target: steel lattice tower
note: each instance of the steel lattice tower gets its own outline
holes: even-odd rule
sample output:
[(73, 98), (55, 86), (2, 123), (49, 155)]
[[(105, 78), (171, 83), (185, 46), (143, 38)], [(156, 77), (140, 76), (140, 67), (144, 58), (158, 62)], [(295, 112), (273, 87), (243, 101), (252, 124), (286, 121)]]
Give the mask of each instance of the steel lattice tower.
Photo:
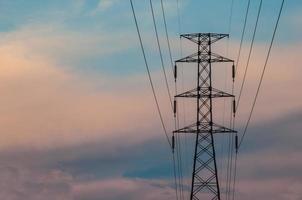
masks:
[(228, 36), (227, 34), (205, 33), (196, 33), (192, 34), (185, 34), (180, 37), (185, 38), (196, 44), (198, 48), (197, 52), (182, 59), (176, 61), (175, 68), (175, 79), (177, 76), (177, 63), (193, 63), (197, 64), (197, 87), (191, 90), (175, 96), (175, 99), (183, 97), (186, 98), (196, 98), (196, 106), (197, 110), (196, 117), (196, 123), (190, 125), (173, 132), (173, 136), (178, 133), (192, 133), (196, 134), (196, 138), (194, 154), (191, 191), (190, 200), (220, 200), (220, 191), (217, 171), (217, 167), (214, 142), (214, 134), (219, 133), (236, 133), (234, 130), (224, 127), (213, 122), (213, 108), (212, 103), (214, 98), (225, 97), (229, 97), (234, 98), (234, 96), (225, 92), (219, 90), (212, 87), (212, 63), (227, 62), (233, 63), (233, 79), (234, 77), (234, 61), (212, 52), (211, 49), (212, 44)]

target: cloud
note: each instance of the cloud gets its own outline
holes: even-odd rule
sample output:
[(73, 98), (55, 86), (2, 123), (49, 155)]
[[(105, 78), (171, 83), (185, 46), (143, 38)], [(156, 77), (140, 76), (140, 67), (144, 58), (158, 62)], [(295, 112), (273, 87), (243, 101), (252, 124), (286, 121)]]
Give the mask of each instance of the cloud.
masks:
[(141, 199), (142, 195), (146, 200), (159, 199), (174, 199), (175, 193), (169, 182), (160, 180), (127, 179), (123, 178), (94, 181), (93, 180), (87, 181), (76, 180), (73, 176), (65, 172), (58, 170), (43, 171), (39, 170), (34, 171), (29, 169), (10, 166), (1, 166), (0, 178), (1, 176), (0, 184), (1, 188), (0, 193), (0, 198), (8, 200), (18, 200), (25, 199), (38, 200), (42, 199), (49, 200), (91, 200), (102, 199), (113, 200), (122, 198), (132, 200)]
[(72, 177), (60, 171), (39, 172), (17, 167), (9, 166), (1, 166), (1, 171), (0, 175), (1, 179), (0, 184), (1, 188), (0, 193), (0, 198), (8, 200), (30, 199), (35, 200), (43, 199), (48, 200), (71, 200), (71, 185)]
[[(135, 199), (145, 195), (146, 199), (165, 198), (172, 198), (172, 189), (167, 182), (125, 178), (123, 176), (139, 177), (143, 176), (159, 176), (163, 167), (167, 168), (168, 163), (159, 151), (169, 151), (162, 148), (164, 139), (145, 74), (141, 73), (124, 76), (111, 76), (102, 72), (95, 75), (80, 74), (67, 60), (87, 58), (93, 55), (106, 57), (133, 47), (134, 36), (128, 40), (123, 40), (124, 34), (117, 40), (115, 35), (93, 33), (68, 31), (57, 25), (48, 26), (34, 25), (10, 33), (2, 34), (0, 53), (0, 88), (2, 95), (0, 102), (2, 107), (0, 119), (1, 145), (1, 159), (3, 163), (3, 186), (7, 182), (16, 186), (16, 190), (4, 186), (0, 193), (2, 198), (15, 200), (24, 196), (35, 200), (47, 195), (51, 199), (92, 199), (104, 195), (109, 199), (129, 198)], [(248, 136), (248, 142), (257, 145), (257, 152), (253, 146), (248, 146), (246, 156), (238, 167), (245, 175), (239, 177), (239, 196), (252, 199), (249, 188), (255, 189), (258, 198), (265, 198), (270, 195), (292, 199), (298, 199), (301, 195), (298, 189), (302, 183), (293, 175), (299, 173), (300, 164), (299, 134), (292, 129), (300, 130), (299, 122), (300, 114), (280, 119), (280, 115), (301, 111), (302, 106), (297, 86), (301, 85), (300, 69), (297, 64), (300, 56), (301, 45), (275, 45), (253, 120), (252, 136)], [(254, 91), (265, 54), (265, 44), (256, 44), (257, 51), (253, 58), (255, 62), (251, 65), (246, 90)], [(160, 75), (157, 70), (153, 75), (162, 107), (168, 126), (172, 128), (170, 110)], [(243, 98), (241, 107), (239, 125), (243, 123), (254, 92), (247, 92)], [(138, 164), (146, 154), (151, 161), (155, 156), (154, 165), (143, 166), (147, 161)], [(223, 73), (217, 73), (217, 88), (223, 88)], [(191, 77), (186, 75), (186, 88), (190, 89)], [(149, 39), (147, 45), (151, 51), (156, 49)], [(279, 188), (288, 183), (291, 187), (283, 190)], [(260, 124), (274, 122), (264, 127)], [(290, 137), (283, 136), (290, 131)], [(187, 117), (191, 114), (188, 108)], [(20, 164), (20, 168), (12, 167)], [(278, 195), (274, 190), (281, 191)], [(150, 144), (154, 139), (156, 144)], [(247, 46), (242, 51), (246, 52)], [(286, 169), (291, 169), (291, 174)], [(55, 185), (62, 186), (58, 189)], [(134, 195), (129, 197), (125, 194)], [(31, 167), (35, 170), (27, 169)]]
[(93, 16), (101, 12), (107, 11), (109, 9), (116, 3), (118, 3), (121, 1), (119, 0), (100, 0), (97, 6), (91, 13), (92, 17)]
[(90, 200), (99, 199), (100, 196), (105, 199), (112, 200), (119, 199), (132, 200), (141, 199), (142, 197), (147, 200), (160, 199), (171, 199), (171, 200), (175, 198), (175, 193), (174, 189), (170, 185), (170, 184), (165, 181), (152, 180), (134, 179), (116, 179), (112, 180), (108, 180), (93, 182), (86, 184), (81, 183), (81, 184), (75, 186), (74, 191), (76, 198), (74, 199), (85, 200)]
[[(63, 145), (74, 145), (80, 143), (98, 140), (113, 140), (120, 138), (127, 142), (153, 137), (150, 135), (140, 134), (138, 130), (150, 130), (155, 122), (151, 118), (156, 118), (156, 114), (152, 109), (153, 101), (144, 75), (135, 77), (109, 77), (101, 74), (97, 79), (92, 76), (85, 76), (74, 71), (69, 67), (65, 67), (57, 57), (49, 56), (48, 49), (54, 52), (58, 49), (55, 55), (64, 56), (65, 50), (61, 48), (63, 41), (41, 37), (35, 38), (34, 35), (26, 36), (12, 33), (12, 36), (6, 37), (7, 41), (3, 40), (0, 48), (1, 56), (1, 89), (3, 96), (0, 101), (0, 105), (5, 105), (1, 119), (1, 133), (5, 140), (1, 146), (2, 149), (28, 147), (41, 149), (50, 148), (56, 148)], [(133, 88), (129, 92), (126, 88)], [(76, 44), (79, 49), (81, 44)], [(138, 136), (133, 139), (134, 134)], [(30, 39), (25, 42), (25, 38)], [(14, 35), (17, 39), (13, 40)], [(41, 50), (42, 46), (46, 48)]]
[[(5, 141), (2, 145), (2, 149), (26, 148), (51, 149), (68, 146), (76, 146), (97, 141), (107, 142), (122, 141), (131, 144), (151, 138), (161, 136), (161, 130), (157, 114), (153, 108), (154, 104), (145, 74), (140, 73), (123, 77), (111, 76), (101, 73), (94, 75), (81, 74), (71, 66), (63, 62), (71, 57), (78, 58), (83, 58), (90, 54), (108, 55), (126, 48), (127, 44), (118, 45), (119, 40), (112, 43), (112, 47), (108, 49), (110, 38), (100, 36), (101, 40), (95, 37), (79, 42), (83, 33), (66, 32), (56, 26), (30, 26), (11, 33), (7, 33), (3, 35), (1, 42), (1, 89), (3, 93), (3, 97), (0, 102), (5, 107), (1, 121), (2, 125), (0, 129)], [(281, 113), (286, 113), (301, 109), (302, 105), (295, 90), (288, 89), (300, 84), (299, 67), (295, 64), (299, 59), (300, 45), (276, 46), (271, 59), (262, 90), (261, 97), (257, 105), (254, 119), (256, 123), (266, 120), (273, 120)], [(246, 90), (254, 90), (258, 79), (259, 71), (263, 59), (264, 45), (258, 44), (254, 48), (260, 51), (253, 56), (257, 62), (251, 64)], [(170, 127), (170, 110), (159, 71), (152, 74), (155, 82), (165, 118)], [(240, 111), (238, 124), (242, 124), (247, 113), (253, 92), (244, 94)], [(218, 88), (223, 88), (223, 78), (221, 73), (217, 73)], [(191, 79), (186, 73), (185, 82), (185, 88), (190, 88), (189, 84)], [(282, 59), (285, 51), (290, 52), (287, 60)], [(140, 134), (141, 130), (148, 132), (157, 132), (157, 134)], [(188, 121), (190, 114), (190, 108), (187, 112)], [(247, 51), (245, 46), (243, 52)], [(99, 41), (108, 41), (104, 43)]]
[(293, 200), (297, 200), (301, 199), (302, 195), (301, 190), (299, 189), (302, 185), (301, 182), (291, 181), (293, 180), (287, 179), (279, 179), (275, 178), (277, 179), (264, 180), (260, 181), (254, 181), (248, 180), (240, 182), (237, 187), (238, 194), (236, 194), (236, 198), (241, 199), (245, 199), (249, 200), (256, 199), (272, 199), (281, 200), (286, 199)]
[(109, 8), (116, 2), (118, 1), (115, 0), (101, 0), (98, 5), (98, 9), (101, 10), (105, 10)]
[[(237, 165), (237, 177), (236, 188), (237, 198), (244, 199), (283, 199), (301, 199), (302, 194), (298, 188), (301, 187), (302, 182), (300, 170), (302, 166), (302, 149), (299, 143), (302, 137), (300, 133), (301, 125), (300, 121), (301, 117), (301, 112), (293, 113), (286, 116), (280, 116), (279, 119), (268, 122), (259, 123), (255, 126), (251, 126), (249, 130), (242, 146), (239, 151)], [(222, 181), (224, 182), (225, 177), (222, 177)], [(225, 185), (224, 183), (222, 189)]]

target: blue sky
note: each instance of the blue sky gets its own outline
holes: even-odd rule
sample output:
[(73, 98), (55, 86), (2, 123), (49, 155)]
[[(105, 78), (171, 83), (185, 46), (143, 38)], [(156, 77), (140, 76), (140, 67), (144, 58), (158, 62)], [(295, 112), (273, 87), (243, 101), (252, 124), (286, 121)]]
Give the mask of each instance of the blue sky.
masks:
[[(84, 35), (96, 35), (97, 33), (116, 36), (112, 41), (114, 44), (125, 39), (121, 36), (126, 33), (135, 35), (133, 22), (128, 3), (127, 1), (123, 1), (113, 2), (114, 6), (110, 6), (105, 9), (97, 9), (99, 2), (98, 0), (84, 1), (80, 0), (72, 1), (25, 1), (19, 0), (17, 1), (1, 1), (1, 16), (0, 29), (3, 32), (9, 32), (20, 29), (29, 24), (35, 24), (39, 25), (47, 23), (56, 25), (59, 29), (84, 34), (78, 39), (85, 40)], [(228, 31), (230, 10), (230, 2), (218, 0), (210, 1), (186, 1), (180, 1), (181, 26), (182, 32), (218, 32), (227, 33)], [(84, 68), (93, 71), (98, 71), (101, 65), (108, 65), (103, 71), (116, 74), (142, 72), (141, 68), (137, 67), (141, 62), (137, 56), (138, 52), (137, 47), (133, 45), (126, 51), (117, 52), (110, 56), (90, 55), (73, 58), (64, 58), (64, 62), (71, 62), (73, 66), (77, 65), (80, 70)], [(297, 0), (293, 0), (286, 3), (284, 15), (281, 21), (278, 36), (278, 42), (290, 42), (294, 43), (299, 38), (301, 31), (295, 26), (298, 24), (286, 23), (297, 15), (298, 15), (301, 9), (301, 3)], [(272, 27), (276, 17), (280, 2), (269, 0), (271, 1), (264, 1), (263, 10), (257, 36), (255, 41), (262, 42), (267, 42), (270, 37), (272, 31)], [(231, 39), (236, 41), (240, 40), (241, 33), (247, 1), (235, 1), (232, 20), (231, 35)], [(151, 26), (151, 12), (147, 1), (137, 1), (135, 4), (136, 8), (144, 14), (138, 13), (139, 20), (144, 37), (154, 37), (153, 30)], [(176, 5), (171, 1), (167, 1), (170, 7), (168, 11), (168, 25), (171, 37), (176, 39), (179, 30), (176, 12)], [(255, 21), (256, 13), (259, 1), (253, 1), (251, 4), (251, 9), (248, 22), (248, 32), (245, 39), (250, 41), (252, 32), (252, 27)], [(159, 4), (156, 4), (159, 28), (162, 34), (163, 32), (162, 19), (159, 11)], [(173, 56), (175, 57), (179, 56), (176, 45)], [(150, 52), (150, 59), (154, 60), (157, 55)], [(133, 36), (133, 43), (137, 42)], [(123, 67), (119, 65), (123, 62)]]
[[(2, 136), (0, 151), (0, 198), (9, 200), (30, 199), (90, 200), (99, 199), (113, 200), (121, 198), (135, 200), (143, 196), (145, 200), (158, 199), (175, 199), (172, 175), (171, 154), (164, 137), (154, 105), (139, 45), (129, 1), (121, 0), (0, 0), (0, 84), (2, 112), (0, 119), (0, 132)], [(298, 64), (301, 52), (302, 18), (301, 12), (302, 2), (298, 0), (290, 0), (286, 2), (266, 75), (250, 128), (239, 156), (238, 167), (238, 198), (247, 199), (284, 199), (297, 200), (302, 197), (300, 189), (302, 185), (300, 173), (302, 162), (301, 136), (300, 132), (302, 111), (300, 87), (302, 83), (300, 78), (301, 70)], [(179, 0), (181, 27), (181, 33), (200, 32), (228, 32), (231, 0)], [(281, 1), (273, 0), (264, 0), (262, 12), (246, 88), (238, 115), (237, 128), (240, 132), (247, 118), (277, 14)], [(148, 0), (133, 0), (135, 7), (147, 55), (160, 104), (169, 133), (173, 130), (173, 120), (166, 93), (156, 43)], [(238, 49), (247, 1), (235, 0), (231, 26), (229, 58), (235, 59)], [(180, 58), (178, 17), (176, 0), (164, 0), (167, 16), (168, 27), (174, 59)], [(160, 8), (160, 0), (153, 0), (169, 81), (173, 83), (169, 63), (168, 54)], [(242, 62), (245, 63), (259, 1), (251, 1), (251, 9), (247, 24), (247, 31), (243, 47)], [(186, 186), (190, 176), (192, 141), (192, 136), (182, 137), (184, 173)], [(225, 167), (225, 154), (222, 150), (226, 136), (217, 137), (219, 168)], [(190, 68), (184, 68), (185, 89), (191, 89), (192, 78)], [(217, 88), (223, 88), (225, 74), (217, 68)], [(188, 102), (185, 112), (181, 112), (181, 118), (186, 117), (190, 122), (193, 111)], [(226, 39), (217, 45), (217, 51), (224, 52), (227, 43)], [(216, 109), (217, 119), (221, 121), (222, 102), (219, 102)], [(184, 55), (192, 50), (183, 39)], [(223, 66), (221, 70), (228, 73), (230, 69)], [(237, 80), (243, 79), (241, 71)], [(231, 86), (229, 82), (226, 87), (228, 91)]]

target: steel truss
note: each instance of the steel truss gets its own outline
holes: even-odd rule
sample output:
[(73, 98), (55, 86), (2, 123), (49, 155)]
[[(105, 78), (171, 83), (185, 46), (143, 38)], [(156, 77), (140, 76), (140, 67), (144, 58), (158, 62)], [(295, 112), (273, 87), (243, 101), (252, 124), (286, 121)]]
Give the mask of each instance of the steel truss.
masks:
[(191, 34), (185, 34), (180, 37), (185, 38), (198, 45), (198, 52), (178, 60), (177, 59), (175, 67), (175, 79), (177, 75), (177, 63), (197, 63), (197, 87), (191, 90), (175, 96), (175, 98), (196, 98), (197, 108), (196, 123), (174, 131), (173, 134), (182, 133), (192, 133), (196, 134), (196, 138), (194, 154), (191, 191), (190, 200), (200, 200), (198, 199), (207, 200), (220, 200), (220, 191), (217, 171), (217, 167), (213, 134), (220, 133), (236, 133), (236, 131), (230, 129), (217, 124), (213, 122), (213, 106), (212, 102), (214, 98), (220, 98), (229, 97), (234, 98), (234, 96), (225, 92), (219, 90), (212, 87), (212, 63), (229, 62), (235, 63), (234, 61), (212, 52), (211, 48), (212, 44), (228, 36), (227, 34), (207, 33), (195, 33)]

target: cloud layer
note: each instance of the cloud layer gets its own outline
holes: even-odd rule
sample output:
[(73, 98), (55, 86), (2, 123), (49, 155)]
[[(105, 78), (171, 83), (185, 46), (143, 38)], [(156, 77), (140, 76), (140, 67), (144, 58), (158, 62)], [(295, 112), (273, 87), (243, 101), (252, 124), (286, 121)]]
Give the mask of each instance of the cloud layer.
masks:
[[(102, 199), (110, 200), (121, 199), (176, 199), (171, 172), (171, 156), (162, 132), (142, 63), (138, 58), (139, 52), (135, 33), (128, 27), (123, 31), (131, 16), (127, 11), (112, 16), (120, 25), (109, 30), (111, 26), (103, 26), (113, 21), (103, 20), (99, 28), (89, 29), (74, 28), (71, 21), (79, 19), (74, 15), (81, 13), (90, 20), (95, 16), (105, 14), (117, 1), (100, 1), (97, 10), (91, 9), (87, 12), (83, 11), (87, 1), (78, 0), (72, 12), (55, 17), (59, 21), (51, 20), (40, 24), (38, 20), (21, 26), (12, 31), (1, 33), (0, 46), (0, 78), (1, 104), (0, 129), (1, 138), (0, 145), (0, 199), (10, 200), (29, 199), (87, 200)], [(252, 123), (238, 162), (238, 199), (283, 199), (296, 200), (301, 199), (301, 177), (299, 172), (302, 166), (301, 136), (299, 131), (302, 127), (300, 122), (302, 109), (300, 87), (302, 83), (299, 62), (302, 49), (300, 43), (276, 45), (272, 54)], [(162, 75), (157, 66), (156, 47), (153, 43), (149, 17), (142, 26), (147, 49), (150, 57), (150, 65), (165, 121), (169, 130), (173, 129), (171, 110), (163, 83)], [(258, 81), (267, 46), (262, 43), (256, 43), (255, 49), (246, 87), (239, 112), (238, 128), (245, 122)], [(216, 88), (224, 88), (224, 75), (216, 65)], [(193, 80), (189, 73), (196, 73), (185, 68), (185, 89), (191, 89)], [(230, 57), (236, 57), (238, 42), (234, 41), (230, 43)], [(175, 14), (176, 4), (169, 1), (167, 5), (169, 18)], [(241, 69), (238, 79), (241, 80), (247, 48), (244, 45)], [(193, 120), (190, 116), (194, 108), (187, 105), (186, 120)], [(139, 15), (145, 17), (150, 14), (139, 8)], [(172, 46), (178, 47), (178, 40), (172, 39)], [(184, 47), (185, 53), (193, 48)], [(223, 101), (216, 105), (222, 109)], [(232, 75), (229, 68), (225, 73)], [(126, 24), (119, 23), (122, 18)], [(131, 67), (133, 73), (128, 73)], [(219, 117), (223, 114), (217, 111)], [(227, 90), (232, 86), (226, 85)]]

